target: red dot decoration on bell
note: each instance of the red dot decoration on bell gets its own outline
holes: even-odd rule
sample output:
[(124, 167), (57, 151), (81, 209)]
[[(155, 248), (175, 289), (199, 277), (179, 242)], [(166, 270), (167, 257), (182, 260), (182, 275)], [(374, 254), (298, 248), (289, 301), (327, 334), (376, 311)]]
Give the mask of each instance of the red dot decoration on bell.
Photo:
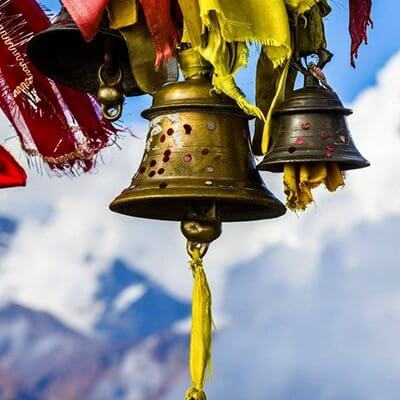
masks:
[(330, 136), (328, 131), (325, 130), (320, 133), (320, 137), (324, 140), (325, 140)]
[(188, 153), (189, 154), (185, 154), (183, 158), (184, 161), (187, 162), (191, 162), (192, 160), (192, 155)]
[(325, 155), (329, 158), (331, 158), (333, 155), (335, 150), (335, 146), (332, 144), (330, 144), (326, 146), (325, 151)]

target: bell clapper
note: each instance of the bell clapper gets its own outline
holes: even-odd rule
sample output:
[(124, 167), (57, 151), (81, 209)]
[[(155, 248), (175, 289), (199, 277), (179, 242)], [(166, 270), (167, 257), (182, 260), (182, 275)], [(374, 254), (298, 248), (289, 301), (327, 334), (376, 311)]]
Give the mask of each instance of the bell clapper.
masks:
[(106, 71), (111, 71), (106, 62), (99, 68), (98, 75), (99, 88), (97, 94), (97, 98), (101, 105), (102, 111), (106, 119), (112, 122), (117, 120), (122, 116), (123, 104), (125, 97), (122, 91), (121, 85), (123, 76), (121, 68), (117, 69), (111, 77)]

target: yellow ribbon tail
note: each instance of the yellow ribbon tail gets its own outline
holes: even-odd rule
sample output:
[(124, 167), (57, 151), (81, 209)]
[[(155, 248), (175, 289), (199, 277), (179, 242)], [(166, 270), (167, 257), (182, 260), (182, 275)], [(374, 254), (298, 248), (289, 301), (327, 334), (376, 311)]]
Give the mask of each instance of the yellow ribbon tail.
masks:
[(214, 74), (212, 82), (214, 87), (214, 90), (218, 93), (222, 93), (235, 100), (239, 107), (248, 115), (253, 116), (263, 121), (265, 120), (264, 115), (260, 108), (250, 102), (236, 84), (233, 75), (230, 74), (226, 75), (218, 75)]
[(293, 211), (301, 211), (306, 209), (309, 204), (313, 202), (312, 190), (324, 183), (326, 187), (332, 193), (345, 184), (343, 174), (338, 164), (333, 162), (321, 162), (319, 163), (303, 163), (299, 164), (293, 163), (287, 163), (284, 167), (284, 188), (287, 199), (287, 207)]
[(283, 102), (285, 95), (286, 81), (288, 76), (290, 64), (290, 60), (291, 54), (283, 67), (278, 67), (281, 69), (277, 83), (276, 91), (267, 114), (265, 123), (263, 133), (261, 148), (263, 154), (267, 154), (269, 149), (269, 145), (271, 136), (271, 125), (273, 113), (277, 105)]
[(206, 378), (206, 374), (211, 366), (212, 321), (211, 304), (211, 293), (205, 272), (203, 268), (203, 262), (198, 249), (194, 249), (190, 265), (194, 279), (192, 311), (192, 322), (190, 352), (190, 371), (192, 383), (192, 387), (187, 391), (185, 400), (206, 400), (206, 396), (203, 390)]

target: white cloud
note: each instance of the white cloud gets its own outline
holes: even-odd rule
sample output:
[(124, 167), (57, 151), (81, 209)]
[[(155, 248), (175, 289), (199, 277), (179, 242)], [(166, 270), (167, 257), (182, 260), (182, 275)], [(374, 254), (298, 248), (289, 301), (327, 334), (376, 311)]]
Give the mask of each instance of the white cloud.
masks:
[[(17, 216), (22, 222), (11, 253), (1, 261), (0, 296), (52, 312), (68, 323), (87, 331), (101, 310), (101, 304), (95, 303), (96, 278), (116, 256), (122, 257), (179, 297), (190, 298), (192, 278), (188, 270), (184, 240), (180, 234), (178, 224), (129, 218), (111, 213), (107, 208), (109, 203), (129, 182), (139, 162), (144, 146), (144, 142), (131, 138), (119, 141), (124, 150), (110, 149), (104, 153), (104, 165), (99, 165), (95, 173), (75, 179), (50, 179), (31, 172), (28, 189), (3, 190), (0, 202), (0, 213)], [(400, 65), (400, 55), (396, 55), (379, 75), (377, 86), (362, 93), (353, 106), (356, 111), (350, 122), (354, 138), (361, 151), (373, 164), (369, 169), (349, 173), (346, 188), (333, 195), (319, 190), (316, 196), (317, 208), (299, 216), (289, 213), (285, 217), (271, 221), (224, 225), (224, 235), (212, 247), (205, 263), (214, 292), (214, 302), (217, 312), (220, 307), (225, 274), (235, 263), (247, 261), (274, 245), (287, 245), (290, 249), (307, 248), (309, 264), (296, 272), (296, 282), (307, 282), (315, 273), (320, 250), (325, 240), (342, 236), (362, 220), (379, 220), (388, 215), (400, 214), (400, 186), (395, 178), (400, 166), (399, 112), (400, 82), (397, 78)], [(282, 192), (281, 175), (266, 175), (270, 187), (278, 194)], [(145, 132), (147, 128), (143, 121), (136, 121), (136, 132)]]

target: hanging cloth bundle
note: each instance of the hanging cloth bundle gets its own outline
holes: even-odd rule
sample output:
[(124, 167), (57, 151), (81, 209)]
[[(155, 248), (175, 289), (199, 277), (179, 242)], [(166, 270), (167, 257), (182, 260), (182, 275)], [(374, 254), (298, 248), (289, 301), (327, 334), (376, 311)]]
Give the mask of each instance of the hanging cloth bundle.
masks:
[(33, 156), (38, 156), (52, 168), (67, 171), (89, 170), (93, 166), (96, 153), (109, 144), (116, 131), (113, 127), (101, 117), (98, 104), (89, 96), (50, 81), (38, 72), (29, 62), (26, 55), (27, 42), (34, 34), (51, 26), (48, 19), (35, 0), (26, 0), (17, 2), (0, 0), (0, 71), (1, 105), (3, 111), (14, 127), (20, 139), (24, 151)]
[(344, 186), (344, 180), (342, 172), (337, 163), (322, 163), (287, 163), (284, 167), (284, 183), (285, 193), (287, 197), (287, 207), (293, 211), (300, 211), (305, 210), (308, 205), (313, 202), (312, 190), (323, 184), (331, 192), (336, 191), (339, 187)]
[(25, 172), (23, 168), (19, 165), (13, 157), (4, 147), (0, 145), (0, 188), (5, 188), (21, 186), (25, 186), (27, 177)]
[(351, 65), (355, 68), (355, 59), (358, 55), (358, 50), (360, 46), (363, 42), (367, 44), (367, 30), (368, 26), (374, 26), (371, 18), (372, 4), (372, 0), (349, 0), (350, 13), (349, 30), (352, 42), (351, 45)]
[(237, 86), (234, 79), (236, 72), (247, 63), (248, 56), (247, 43), (252, 42), (263, 45), (275, 68), (287, 65), (290, 58), (290, 34), (286, 10), (283, 0), (269, 0), (263, 3), (256, 0), (249, 0), (245, 2), (233, 2), (229, 0), (179, 0), (188, 34), (193, 47), (208, 61), (214, 66), (213, 84), (216, 91), (221, 92), (236, 100), (239, 106), (248, 114), (264, 119), (262, 111), (248, 101), (243, 93)]

